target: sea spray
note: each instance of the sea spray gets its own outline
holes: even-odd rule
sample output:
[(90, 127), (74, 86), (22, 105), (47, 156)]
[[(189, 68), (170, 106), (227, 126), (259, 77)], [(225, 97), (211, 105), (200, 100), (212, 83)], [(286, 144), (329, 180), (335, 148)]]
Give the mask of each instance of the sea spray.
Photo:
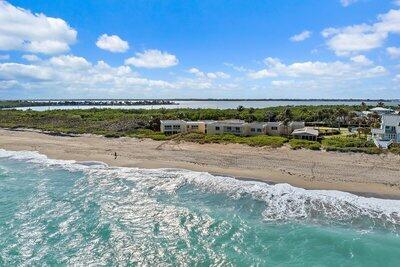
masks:
[(17, 152), (0, 150), (0, 265), (57, 265), (61, 264), (96, 265), (134, 264), (153, 265), (190, 265), (194, 263), (208, 265), (301, 265), (312, 262), (325, 265), (357, 265), (376, 264), (395, 265), (400, 263), (399, 213), (400, 201), (361, 197), (346, 192), (323, 190), (307, 190), (284, 184), (271, 185), (259, 182), (237, 180), (232, 178), (178, 169), (158, 169), (114, 168), (100, 162), (80, 162), (49, 159), (43, 155), (28, 151)]

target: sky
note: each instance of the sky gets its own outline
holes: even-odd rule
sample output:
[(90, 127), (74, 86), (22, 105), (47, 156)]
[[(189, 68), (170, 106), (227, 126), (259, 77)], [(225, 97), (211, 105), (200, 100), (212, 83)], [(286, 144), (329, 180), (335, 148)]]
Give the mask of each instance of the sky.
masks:
[(400, 0), (167, 0), (22, 0), (8, 1), (0, 0), (0, 99), (90, 98), (323, 98), (342, 98), (400, 99)]

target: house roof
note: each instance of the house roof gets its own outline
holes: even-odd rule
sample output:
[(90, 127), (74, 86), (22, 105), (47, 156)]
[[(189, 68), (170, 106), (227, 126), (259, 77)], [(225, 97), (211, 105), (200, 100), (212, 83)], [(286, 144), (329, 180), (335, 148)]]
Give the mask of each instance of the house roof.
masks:
[(297, 129), (292, 132), (292, 135), (310, 135), (317, 136), (319, 135), (319, 131), (311, 127), (304, 127), (306, 128)]
[(267, 122), (267, 126), (277, 126), (282, 125), (282, 122)]
[(180, 123), (186, 123), (185, 121), (181, 120), (160, 120), (160, 122), (165, 124)]
[(371, 109), (370, 110), (370, 111), (377, 112), (383, 111), (383, 112), (387, 111), (389, 112), (393, 111), (392, 109), (381, 107), (376, 107)]
[(262, 127), (268, 124), (265, 122), (251, 122), (253, 123), (249, 123), (247, 124), (251, 127)]

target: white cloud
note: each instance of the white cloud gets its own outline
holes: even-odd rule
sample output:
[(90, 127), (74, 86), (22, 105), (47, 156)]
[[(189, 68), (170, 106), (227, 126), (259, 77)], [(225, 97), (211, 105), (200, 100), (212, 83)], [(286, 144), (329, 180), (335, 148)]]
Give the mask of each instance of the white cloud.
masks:
[(354, 3), (358, 2), (358, 0), (340, 0), (341, 4), (345, 7), (346, 7)]
[(364, 24), (355, 25), (342, 28), (327, 28), (322, 31), (322, 36), (326, 38), (328, 47), (338, 55), (349, 55), (378, 48), (382, 46), (390, 34), (400, 34), (400, 10), (391, 10), (387, 13), (378, 16), (378, 21), (372, 25)]
[(143, 68), (166, 68), (171, 67), (177, 65), (179, 61), (178, 60), (175, 55), (169, 54), (169, 53), (156, 50), (152, 49), (154, 50), (147, 50), (142, 53), (136, 53), (136, 55), (137, 56), (126, 59), (125, 62), (126, 65), (132, 65), (136, 67)]
[(34, 53), (53, 54), (67, 52), (71, 48), (68, 46), (76, 42), (77, 31), (72, 28), (62, 19), (49, 17), (43, 14), (33, 14), (28, 10), (17, 8), (5, 1), (0, 1), (0, 50), (15, 50), (26, 51)]
[(272, 71), (265, 69), (263, 69), (255, 72), (249, 72), (248, 75), (251, 79), (259, 79), (271, 77), (275, 77), (278, 75)]
[(10, 59), (10, 55), (6, 54), (1, 55), (0, 53), (0, 60), (6, 60)]
[(400, 47), (388, 47), (386, 50), (390, 57), (394, 59), (399, 58), (400, 58)]
[(40, 58), (37, 56), (33, 54), (24, 54), (26, 55), (22, 55), (22, 58), (26, 60), (31, 62), (40, 61)]
[(98, 39), (96, 43), (97, 47), (101, 48), (101, 49), (109, 51), (115, 53), (120, 53), (125, 52), (129, 49), (129, 45), (127, 41), (122, 40), (119, 36), (115, 35), (111, 35), (103, 34)]
[(367, 78), (380, 76), (388, 73), (385, 68), (381, 66), (369, 66), (374, 64), (366, 58), (367, 57), (354, 57), (351, 62), (344, 62), (340, 61), (328, 62), (314, 61), (298, 62), (288, 65), (282, 63), (279, 59), (273, 58), (266, 58), (264, 61), (266, 68), (255, 72), (249, 72), (248, 75), (251, 79), (259, 79), (273, 77), (303, 77), (335, 78), (350, 79)]
[(311, 37), (312, 33), (312, 32), (305, 30), (307, 31), (304, 31), (298, 34), (291, 37), (290, 36), (290, 41), (295, 42), (300, 42), (305, 40)]
[(349, 58), (352, 59), (350, 60), (358, 64), (368, 66), (368, 65), (372, 65), (373, 63), (372, 61), (365, 56), (363, 55), (359, 55)]
[(61, 55), (63, 56), (54, 57), (50, 58), (49, 61), (53, 66), (70, 69), (76, 70), (80, 70), (85, 69), (90, 67), (92, 65), (84, 58), (71, 55)]
[(230, 78), (230, 75), (226, 73), (220, 71), (214, 72), (209, 72), (207, 73), (203, 72), (196, 68), (192, 68), (188, 70), (188, 72), (195, 75), (200, 78), (217, 79), (226, 79)]
[(278, 87), (284, 87), (294, 84), (294, 81), (290, 80), (275, 80), (271, 82), (272, 85)]

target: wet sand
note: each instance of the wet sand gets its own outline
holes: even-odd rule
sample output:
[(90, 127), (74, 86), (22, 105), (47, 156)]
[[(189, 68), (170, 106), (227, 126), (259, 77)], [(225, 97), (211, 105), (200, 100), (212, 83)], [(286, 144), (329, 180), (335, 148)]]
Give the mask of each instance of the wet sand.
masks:
[(276, 149), (270, 148), (259, 148), (236, 144), (203, 144), (169, 141), (165, 142), (146, 139), (124, 138), (112, 139), (94, 135), (66, 136), (55, 136), (29, 130), (19, 131), (13, 131), (0, 129), (0, 148), (8, 150), (23, 150), (36, 151), (46, 155), (50, 158), (83, 161), (102, 161), (112, 166), (150, 168), (179, 168), (239, 178), (275, 183), (288, 183), (294, 186), (309, 189), (324, 189), (345, 191), (370, 196), (400, 199), (400, 156), (391, 154), (373, 155), (358, 153), (345, 153), (304, 150), (292, 150), (286, 147)]

